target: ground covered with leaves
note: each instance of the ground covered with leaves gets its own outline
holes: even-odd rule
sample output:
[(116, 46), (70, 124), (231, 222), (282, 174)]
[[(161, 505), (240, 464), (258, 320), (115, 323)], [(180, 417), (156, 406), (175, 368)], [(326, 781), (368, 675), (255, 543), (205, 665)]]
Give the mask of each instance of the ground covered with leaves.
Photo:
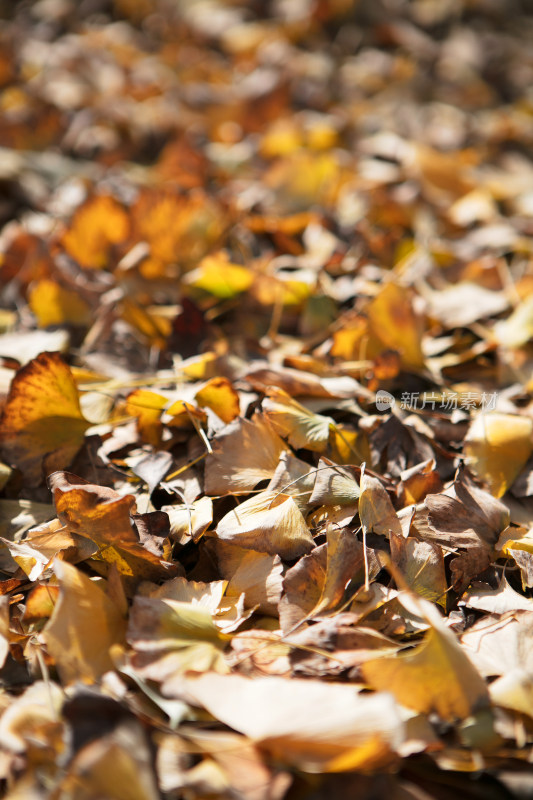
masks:
[(533, 11), (527, 0), (270, 0), (47, 0), (0, 2), (0, 403), (0, 778), (3, 797), (31, 800), (320, 800), (349, 797), (400, 800), (501, 800), (533, 796), (533, 159)]

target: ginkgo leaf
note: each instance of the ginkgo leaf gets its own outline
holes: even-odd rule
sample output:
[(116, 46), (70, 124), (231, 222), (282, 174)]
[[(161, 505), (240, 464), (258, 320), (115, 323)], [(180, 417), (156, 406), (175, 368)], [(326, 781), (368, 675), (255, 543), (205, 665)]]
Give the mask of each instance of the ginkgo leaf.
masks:
[(86, 430), (90, 426), (81, 413), (78, 392), (69, 368), (57, 353), (43, 353), (18, 371), (12, 383), (0, 422), (0, 437), (2, 452), (7, 461), (21, 470), (29, 486), (36, 486), (43, 480), (44, 474), (69, 466), (83, 443)]
[(237, 418), (213, 438), (211, 443), (213, 452), (206, 457), (205, 470), (205, 492), (209, 495), (239, 494), (251, 490), (262, 480), (271, 478), (276, 470), (281, 453), (286, 449), (286, 445), (266, 418), (256, 413), (251, 420)]
[(386, 489), (378, 479), (364, 472), (361, 477), (360, 483), (359, 514), (363, 528), (366, 531), (388, 536), (391, 532), (399, 536), (403, 536), (401, 525)]
[(279, 556), (273, 556), (253, 550), (249, 550), (217, 538), (215, 542), (215, 551), (220, 573), (229, 582), (226, 591), (227, 596), (240, 596), (244, 594), (246, 607), (257, 607), (260, 612), (276, 616), (278, 603), (281, 597), (283, 566)]
[(129, 217), (125, 209), (112, 197), (108, 195), (94, 195), (78, 208), (70, 224), (61, 241), (63, 246), (72, 257), (83, 267), (94, 269), (102, 269), (108, 265), (113, 246), (118, 244), (127, 238), (130, 226)]
[(218, 298), (223, 299), (231, 298), (247, 290), (253, 282), (255, 276), (251, 270), (241, 265), (230, 263), (228, 255), (222, 252), (205, 257), (197, 268), (188, 273), (183, 282), (198, 289), (203, 289)]
[(400, 536), (392, 535), (390, 539), (392, 561), (402, 574), (403, 578), (411, 589), (421, 596), (444, 605), (447, 589), (443, 551), (436, 543), (419, 541), (412, 537), (404, 538)]
[(51, 618), (43, 632), (48, 651), (53, 657), (62, 680), (66, 683), (78, 681), (93, 683), (113, 666), (109, 651), (113, 645), (123, 643), (126, 626), (124, 617), (102, 589), (88, 577), (67, 562), (56, 559), (54, 569), (59, 583), (60, 593)]
[(140, 192), (132, 209), (132, 221), (135, 234), (139, 241), (147, 241), (150, 247), (150, 257), (140, 267), (142, 274), (148, 278), (177, 276), (181, 270), (175, 266), (179, 263), (188, 266), (204, 256), (218, 239), (224, 224), (220, 209), (213, 199), (200, 190), (189, 193), (186, 197), (170, 189), (166, 190), (145, 189)]
[(213, 504), (211, 499), (205, 496), (189, 505), (175, 505), (162, 508), (168, 514), (170, 525), (170, 536), (175, 540), (181, 543), (185, 543), (190, 538), (197, 542), (211, 523), (213, 519)]
[(283, 762), (309, 772), (379, 769), (394, 762), (394, 753), (400, 746), (405, 736), (405, 729), (398, 710), (390, 694), (361, 695), (350, 685), (324, 683), (319, 681), (265, 677), (258, 677), (252, 680), (239, 675), (217, 675), (210, 673), (189, 679), (178, 676), (164, 684), (165, 693), (174, 697), (182, 696), (209, 711), (214, 717), (247, 736), (259, 746)]
[(465, 444), (464, 449), (469, 467), (476, 476), (487, 483), (491, 492), (497, 497), (501, 497), (511, 485), (533, 451), (533, 422), (529, 417), (492, 412), (478, 415), (471, 424), (465, 436)]
[(520, 303), (509, 317), (499, 322), (497, 322), (493, 329), (492, 334), (497, 341), (504, 347), (511, 348), (516, 348), (524, 346), (533, 336), (533, 296), (529, 296)]
[(330, 428), (335, 425), (333, 418), (319, 414), (315, 414), (296, 401), (282, 389), (272, 388), (267, 391), (267, 395), (262, 404), (263, 412), (280, 435), (287, 438), (290, 444), (297, 449), (304, 448), (323, 453), (328, 447)]
[(142, 439), (157, 448), (161, 444), (162, 428), (161, 416), (164, 409), (168, 404), (168, 398), (153, 391), (142, 389), (136, 389), (127, 396), (126, 403), (125, 413), (137, 419), (137, 428)]
[[(343, 598), (346, 587), (351, 580), (356, 583), (364, 581), (364, 559), (363, 546), (349, 529), (335, 530), (330, 526), (327, 535), (327, 543), (315, 548), (312, 552), (300, 559), (285, 575), (283, 582), (284, 593), (279, 606), (280, 621), (282, 630), (287, 631), (303, 620), (333, 610)], [(369, 558), (372, 577), (376, 573), (374, 561)]]
[(422, 336), (424, 331), (423, 319), (414, 311), (411, 291), (389, 281), (381, 290), (368, 307), (367, 312), (371, 332), (386, 346), (400, 352), (403, 364), (409, 368), (420, 369), (424, 364), (424, 357), (421, 347)]
[(391, 657), (385, 657), (365, 662), (361, 668), (364, 677), (368, 684), (377, 690), (386, 690), (391, 692), (401, 704), (427, 714), (435, 712), (444, 720), (453, 721), (465, 718), (488, 704), (488, 695), (485, 683), (466, 655), (452, 632), (442, 624), (433, 619), (433, 623), (423, 642), (411, 651)]
[(218, 377), (212, 379), (199, 390), (195, 396), (196, 403), (203, 408), (207, 407), (214, 411), (223, 422), (228, 423), (240, 415), (240, 403), (238, 394), (232, 386), (228, 378)]
[(177, 672), (182, 674), (188, 670), (202, 671), (207, 670), (228, 671), (223, 657), (223, 652), (229, 640), (229, 635), (222, 633), (213, 622), (213, 617), (209, 608), (198, 603), (161, 597), (146, 597), (137, 595), (135, 599), (129, 617), (127, 639), (134, 651), (132, 666), (140, 676), (160, 682)]
[(360, 495), (360, 489), (352, 469), (338, 466), (321, 457), (315, 476), (315, 481), (312, 494), (308, 501), (312, 504), (333, 505), (351, 505), (357, 502)]
[(310, 616), (321, 614), (335, 609), (343, 598), (346, 587), (362, 568), (364, 559), (363, 554), (363, 546), (357, 539), (354, 533), (348, 529), (334, 530), (330, 527), (327, 533), (327, 550), (326, 571), (319, 599), (315, 608), (311, 611)]
[(260, 552), (265, 552), (289, 560), (296, 558), (313, 549), (314, 543), (310, 531), (300, 510), (292, 497), (285, 494), (270, 492), (261, 492), (247, 500), (224, 516), (216, 528), (217, 537)]
[(66, 289), (54, 280), (45, 279), (32, 284), (30, 289), (28, 299), (29, 306), (37, 319), (39, 327), (44, 328), (48, 326), (69, 324), (76, 325), (87, 325), (91, 320), (90, 307), (77, 292)]
[(150, 596), (186, 603), (206, 609), (210, 612), (212, 620), (218, 629), (226, 633), (233, 632), (252, 612), (244, 613), (244, 595), (234, 596), (226, 596), (228, 582), (224, 580), (214, 581), (207, 583), (196, 581), (188, 581), (182, 577), (178, 577), (166, 582), (151, 593)]
[[(129, 587), (133, 587), (142, 580), (157, 580), (170, 577), (177, 571), (175, 567), (147, 546), (148, 542), (141, 542), (138, 528), (143, 517), (150, 515), (138, 515), (134, 520), (135, 498), (131, 495), (122, 495), (109, 488), (91, 484), (69, 473), (58, 472), (50, 476), (49, 483), (54, 493), (54, 500), (58, 516), (66, 528), (96, 543), (100, 549), (94, 558), (107, 564), (114, 564), (127, 582)], [(159, 536), (159, 540), (166, 538)]]

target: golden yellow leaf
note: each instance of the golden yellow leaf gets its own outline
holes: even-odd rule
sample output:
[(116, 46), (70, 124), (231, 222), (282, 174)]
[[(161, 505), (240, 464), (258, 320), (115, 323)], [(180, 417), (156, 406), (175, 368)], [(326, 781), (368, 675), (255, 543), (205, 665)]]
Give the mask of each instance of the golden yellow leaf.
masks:
[(421, 342), (424, 331), (424, 322), (422, 317), (414, 311), (410, 291), (389, 281), (370, 304), (367, 310), (370, 332), (376, 337), (387, 347), (398, 351), (401, 355), (403, 365), (408, 368), (418, 369), (424, 366), (424, 356), (421, 346)]
[(492, 494), (499, 498), (505, 494), (530, 456), (533, 448), (533, 422), (529, 417), (492, 412), (478, 415), (471, 424), (465, 438), (464, 450), (469, 467), (476, 476), (487, 483)]
[(108, 651), (113, 645), (124, 641), (126, 623), (122, 615), (103, 590), (93, 581), (69, 563), (55, 559), (54, 568), (59, 583), (60, 593), (51, 618), (43, 632), (48, 651), (53, 657), (62, 680), (66, 683), (78, 681), (93, 683), (105, 672), (114, 667)]
[(28, 301), (31, 309), (37, 319), (39, 327), (44, 328), (48, 326), (69, 324), (76, 325), (87, 325), (91, 319), (90, 308), (77, 292), (64, 288), (54, 280), (43, 279), (32, 285), (29, 291)]
[(218, 298), (223, 299), (231, 298), (247, 290), (253, 282), (255, 276), (251, 270), (241, 265), (230, 263), (228, 255), (222, 251), (213, 255), (206, 256), (197, 268), (187, 274), (184, 280), (186, 284), (205, 291)]
[(239, 416), (240, 410), (239, 396), (227, 378), (218, 377), (212, 379), (196, 393), (195, 399), (199, 406), (209, 408), (216, 413), (219, 418), (224, 422), (228, 423)]
[(0, 438), (4, 458), (12, 465), (20, 469), (29, 486), (36, 486), (42, 481), (45, 474), (68, 466), (82, 445), (89, 424), (81, 413), (78, 392), (70, 370), (58, 353), (43, 353), (18, 371), (12, 383), (0, 423)]
[(132, 209), (134, 233), (140, 241), (146, 241), (150, 247), (150, 258), (140, 265), (140, 272), (148, 279), (177, 276), (181, 273), (183, 267), (187, 268), (206, 254), (218, 239), (223, 229), (224, 221), (219, 207), (201, 191), (194, 191), (186, 197), (170, 190), (160, 191), (145, 189), (139, 195)]
[(407, 653), (367, 661), (361, 667), (364, 678), (373, 689), (390, 691), (401, 704), (423, 713), (436, 712), (443, 720), (452, 721), (465, 718), (489, 703), (487, 688), (482, 678), (461, 648), (453, 633), (441, 623), (434, 621), (423, 643)]
[(136, 389), (127, 396), (125, 412), (129, 415), (137, 418), (137, 428), (142, 439), (157, 448), (161, 443), (162, 426), (161, 419), (161, 415), (163, 410), (168, 403), (168, 398), (149, 390), (141, 389)]
[(122, 205), (109, 195), (96, 195), (88, 200), (81, 206), (76, 211), (68, 229), (63, 236), (61, 242), (63, 246), (72, 257), (83, 267), (95, 269), (101, 269), (108, 266), (113, 247), (127, 239), (129, 232), (129, 217)]
[(134, 328), (154, 346), (160, 348), (164, 347), (167, 338), (171, 332), (171, 324), (170, 320), (163, 316), (155, 313), (142, 307), (126, 296), (120, 304), (119, 308), (122, 319)]

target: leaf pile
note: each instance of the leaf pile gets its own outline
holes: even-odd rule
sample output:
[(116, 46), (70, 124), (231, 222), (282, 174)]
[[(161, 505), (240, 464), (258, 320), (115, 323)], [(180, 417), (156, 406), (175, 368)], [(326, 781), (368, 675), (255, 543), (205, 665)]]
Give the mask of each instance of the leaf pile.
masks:
[(533, 104), (532, 16), (529, 3), (443, 2), (172, 0), (0, 3), (0, 287), (0, 779), (3, 798), (292, 800), (344, 797), (426, 800), (529, 797), (533, 754)]

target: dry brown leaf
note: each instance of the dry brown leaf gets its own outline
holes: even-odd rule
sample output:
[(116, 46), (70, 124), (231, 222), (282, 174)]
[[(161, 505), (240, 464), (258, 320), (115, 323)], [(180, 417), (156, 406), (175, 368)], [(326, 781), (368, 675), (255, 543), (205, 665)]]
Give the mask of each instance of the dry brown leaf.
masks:
[(282, 580), (283, 566), (279, 556), (274, 556), (247, 549), (220, 539), (213, 540), (219, 571), (223, 578), (229, 582), (226, 591), (227, 597), (244, 595), (247, 608), (256, 607), (261, 613), (277, 616), (277, 608), (282, 592)]
[(207, 456), (205, 467), (205, 492), (209, 495), (241, 494), (250, 491), (262, 480), (271, 478), (278, 464), (281, 453), (286, 449), (286, 445), (274, 430), (266, 418), (258, 413), (249, 420), (239, 418), (231, 423), (212, 440), (212, 453)]
[(392, 563), (398, 568), (407, 584), (414, 592), (427, 599), (445, 605), (447, 586), (443, 553), (439, 545), (429, 542), (423, 542), (411, 537), (405, 538), (391, 534), (390, 539)]
[(107, 564), (114, 564), (126, 580), (129, 586), (133, 587), (142, 580), (156, 580), (169, 577), (176, 573), (176, 567), (166, 561), (170, 554), (170, 548), (164, 546), (168, 535), (168, 519), (162, 512), (158, 512), (157, 519), (153, 521), (157, 525), (163, 514), (163, 532), (158, 531), (155, 542), (150, 533), (150, 515), (134, 515), (135, 499), (132, 495), (121, 495), (114, 490), (87, 482), (70, 473), (57, 472), (50, 476), (49, 484), (53, 491), (58, 517), (68, 530), (95, 542), (99, 548), (97, 559)]

